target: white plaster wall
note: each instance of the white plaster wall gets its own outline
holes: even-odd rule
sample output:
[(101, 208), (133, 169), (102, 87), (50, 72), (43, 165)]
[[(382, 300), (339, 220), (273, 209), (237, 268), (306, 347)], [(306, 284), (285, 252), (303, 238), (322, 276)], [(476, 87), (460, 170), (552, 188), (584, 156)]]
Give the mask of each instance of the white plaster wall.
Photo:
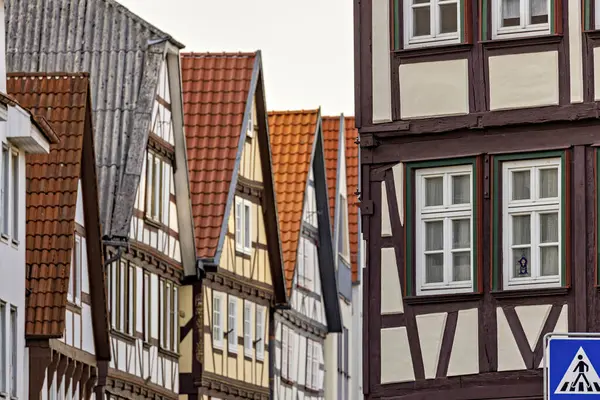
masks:
[(446, 323), (447, 313), (435, 313), (420, 315), (416, 317), (417, 326), (418, 328), (420, 345), (421, 349), (425, 375), (425, 379), (434, 379), (436, 376), (440, 353), (442, 340)]
[(389, 16), (389, 0), (373, 0), (372, 5), (372, 75), (373, 123), (379, 123), (391, 121), (392, 117), (391, 112), (391, 72), (390, 49), (390, 38), (389, 29), (390, 25)]
[(504, 312), (502, 308), (498, 307), (497, 310), (497, 333), (498, 367), (498, 371), (505, 371), (526, 369), (526, 366), (518, 348), (517, 344)]
[(75, 222), (80, 225), (84, 227), (85, 227), (84, 217), (84, 213), (83, 198), (82, 193), (81, 178), (78, 182), (78, 189), (77, 198), (76, 209)]
[(600, 100), (600, 47), (596, 47), (593, 49), (594, 69), (594, 97), (596, 101)]
[(415, 381), (415, 379), (411, 354), (408, 339), (407, 332), (405, 327), (400, 327), (396, 328), (387, 328), (381, 330), (381, 384)]
[(400, 282), (396, 260), (395, 249), (393, 248), (381, 248), (381, 305), (381, 314), (388, 314), (403, 313), (404, 311), (403, 307), (402, 290)]
[(387, 190), (385, 181), (381, 181), (381, 215), (382, 213), (381, 220), (381, 236), (384, 237), (392, 236), (391, 219), (390, 217), (389, 204), (387, 196)]
[(497, 56), (489, 57), (490, 110), (495, 110), (542, 106), (557, 105), (559, 100), (558, 76), (558, 51), (553, 51)]
[(417, 63), (400, 65), (399, 70), (401, 118), (403, 119), (465, 114), (469, 113), (469, 100), (468, 59)]
[(458, 314), (457, 324), (448, 367), (447, 375), (451, 376), (475, 374), (479, 373), (479, 353), (478, 342), (479, 338), (478, 309), (476, 308), (465, 310), (460, 310)]
[(583, 57), (581, 27), (581, 2), (577, 1), (568, 1), (568, 26), (570, 34), (569, 38), (570, 88), (571, 103), (583, 102)]

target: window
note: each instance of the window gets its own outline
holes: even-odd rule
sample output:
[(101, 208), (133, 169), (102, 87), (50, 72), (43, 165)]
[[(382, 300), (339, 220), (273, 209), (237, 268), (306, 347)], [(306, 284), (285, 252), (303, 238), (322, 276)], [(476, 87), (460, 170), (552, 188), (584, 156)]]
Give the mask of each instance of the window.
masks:
[(493, 16), (494, 38), (498, 38), (514, 36), (523, 36), (550, 33), (550, 0), (494, 0)]
[(320, 347), (317, 342), (307, 338), (306, 347), (307, 345), (306, 352), (307, 357), (306, 364), (306, 386), (311, 389), (316, 390), (320, 389), (318, 380), (320, 367), (320, 362), (319, 351)]
[(344, 400), (350, 397), (349, 390), (350, 371), (349, 370), (349, 333), (348, 329), (344, 327), (342, 333), (338, 337), (338, 399)]
[(158, 222), (163, 221), (163, 200), (164, 184), (163, 163), (162, 159), (149, 150), (147, 154), (146, 175), (146, 216)]
[(264, 360), (264, 356), (265, 344), (264, 340), (265, 334), (264, 312), (265, 310), (264, 306), (256, 305), (256, 328), (255, 326), (256, 333), (256, 343), (255, 341), (256, 349), (256, 358), (261, 361)]
[(292, 364), (294, 361), (293, 349), (293, 345), (295, 338), (293, 330), (289, 329), (286, 325), (282, 325), (282, 353), (281, 376), (285, 379), (292, 380)]
[(72, 253), (70, 282), (69, 283), (68, 300), (77, 304), (80, 304), (81, 300), (81, 281), (82, 259), (82, 238), (78, 234), (74, 234), (74, 247)]
[(223, 310), (223, 294), (219, 293), (213, 291), (213, 331), (213, 347), (219, 349), (223, 348)]
[(297, 260), (298, 267), (297, 270), (297, 284), (302, 287), (309, 290), (314, 290), (314, 275), (317, 268), (316, 266), (318, 262), (318, 251), (316, 245), (307, 238), (301, 237), (299, 245), (299, 254)]
[(305, 197), (303, 221), (313, 227), (318, 227), (318, 212), (316, 204), (316, 197), (315, 190), (314, 181), (312, 177), (312, 169), (311, 171)]
[[(136, 273), (134, 265), (125, 260), (121, 260), (111, 265), (109, 271), (109, 284), (111, 307), (110, 305), (111, 324), (113, 329), (133, 336), (135, 334), (136, 302), (137, 297), (135, 292), (136, 288)], [(81, 281), (81, 273), (78, 279)], [(79, 285), (79, 294), (81, 290)]]
[(250, 115), (248, 119), (247, 130), (247, 136), (251, 138), (255, 135), (254, 134), (255, 126), (254, 121), (256, 117), (256, 107), (254, 102), (253, 102)]
[(2, 184), (1, 188), (2, 192), (1, 194), (2, 210), (2, 229), (1, 233), (8, 238), (9, 232), (9, 204), (10, 192), (9, 169), (9, 161), (10, 155), (8, 147), (4, 146), (2, 148)]
[(429, 44), (443, 44), (458, 43), (460, 40), (459, 30), (461, 25), (461, 19), (460, 2), (456, 0), (404, 0), (405, 32), (405, 43), (406, 47), (421, 46)]
[(338, 223), (338, 252), (346, 261), (350, 260), (349, 248), (349, 244), (347, 220), (348, 213), (347, 210), (347, 204), (345, 196), (340, 194), (339, 198), (340, 212)]
[[(0, 301), (0, 371), (7, 371), (6, 364), (6, 359), (7, 343), (6, 336), (7, 338), (6, 321), (6, 304)], [(0, 375), (0, 397), (2, 397), (2, 394), (7, 394), (6, 374), (3, 372)]]
[(237, 318), (237, 298), (233, 296), (229, 296), (228, 313), (228, 333), (227, 331), (228, 348), (229, 352), (237, 353), (238, 347), (238, 341)]
[(143, 287), (144, 293), (143, 298), (144, 332), (144, 341), (149, 343), (150, 337), (151, 325), (152, 313), (150, 309), (151, 305), (151, 299), (152, 297), (150, 281), (150, 273), (144, 273), (144, 278)]
[(12, 169), (11, 173), (12, 177), (12, 191), (13, 189), (12, 198), (12, 239), (13, 243), (18, 244), (19, 234), (19, 204), (20, 206), (19, 197), (19, 153), (14, 151), (13, 150), (12, 157)]
[(17, 398), (17, 379), (18, 373), (17, 354), (18, 346), (17, 348), (18, 338), (18, 325), (17, 310), (15, 307), (11, 307), (10, 312), (10, 359), (9, 364), (10, 388), (11, 386), (10, 393), (12, 398)]
[(559, 286), (561, 282), (562, 251), (561, 246), (562, 219), (561, 206), (561, 158), (548, 158), (532, 160), (504, 162), (502, 168), (502, 192), (503, 205), (502, 209), (503, 225), (503, 274), (505, 287), (520, 288), (547, 286)]
[(418, 169), (415, 174), (416, 185), (415, 189), (416, 221), (415, 234), (416, 262), (417, 294), (423, 294), (428, 292), (445, 293), (471, 291), (473, 287), (473, 267), (474, 263), (473, 244), (473, 190), (472, 165), (462, 165), (449, 167)]
[(251, 216), (252, 204), (250, 201), (236, 197), (235, 220), (235, 232), (236, 250), (249, 254), (251, 252), (252, 244), (252, 233)]
[(252, 303), (248, 302), (249, 301), (244, 301), (244, 355), (248, 357), (252, 357), (252, 323)]
[(160, 345), (163, 349), (171, 351), (176, 351), (177, 345), (177, 340), (178, 320), (176, 319), (177, 301), (177, 287), (170, 281), (161, 279), (160, 282), (161, 309), (159, 326), (160, 338)]

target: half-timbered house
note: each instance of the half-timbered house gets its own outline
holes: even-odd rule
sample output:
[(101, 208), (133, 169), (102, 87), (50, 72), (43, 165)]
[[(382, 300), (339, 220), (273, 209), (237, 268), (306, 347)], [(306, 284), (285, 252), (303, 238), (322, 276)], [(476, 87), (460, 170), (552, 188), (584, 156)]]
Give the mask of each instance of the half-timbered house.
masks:
[(487, 399), (542, 398), (543, 337), (548, 332), (600, 331), (598, 283), (598, 144), (600, 140), (598, 117), (600, 50), (600, 1), (493, 0), (465, 1), (372, 0), (355, 2), (357, 125), (360, 133), (362, 230), (368, 241), (368, 263), (365, 275), (364, 388), (368, 398)]
[(178, 397), (179, 322), (178, 311), (180, 283), (184, 278), (194, 280), (200, 275), (195, 253), (183, 119), (179, 53), (183, 45), (113, 0), (86, 0), (78, 2), (51, 0), (38, 3), (22, 0), (7, 0), (8, 70), (13, 71), (61, 71), (88, 72), (90, 76), (99, 188), (100, 217), (106, 254), (105, 258), (109, 298), (112, 356), (105, 388), (109, 399), (151, 398), (174, 399)]
[(337, 272), (338, 295), (342, 320), (342, 333), (334, 335), (328, 335), (326, 342), (325, 362), (326, 366), (325, 388), (326, 398), (331, 399), (349, 400), (354, 399), (355, 392), (351, 392), (354, 379), (358, 378), (350, 373), (354, 363), (361, 359), (359, 348), (351, 347), (355, 332), (353, 324), (353, 300), (350, 238), (349, 225), (349, 194), (347, 188), (347, 173), (345, 129), (345, 117), (341, 116), (327, 117), (322, 118), (328, 193), (334, 254), (334, 262)]
[(342, 333), (342, 326), (335, 263), (328, 195), (323, 132), (320, 110), (269, 112), (269, 123), (273, 152), (273, 165), (283, 250), (286, 287), (290, 300), (290, 310), (279, 310), (275, 313), (274, 342), (275, 351), (272, 362), (274, 367), (273, 398), (282, 400), (301, 399), (325, 399), (325, 341), (329, 333)]
[(198, 257), (208, 273), (203, 281), (187, 288), (181, 299), (182, 313), (180, 379), (183, 399), (269, 399), (272, 371), (271, 361), (274, 308), (287, 304), (271, 160), (271, 151), (267, 118), (261, 56), (259, 51), (254, 53), (190, 53), (182, 55), (182, 70), (184, 93), (185, 123)]
[(27, 347), (24, 371), (28, 385), (23, 398), (36, 399), (73, 398), (78, 399), (101, 398), (106, 381), (108, 364), (110, 359), (108, 314), (103, 263), (95, 156), (89, 79), (87, 74), (8, 74), (8, 91), (19, 103), (49, 123), (58, 137), (58, 143), (51, 145), (49, 154), (28, 155), (26, 168), (27, 186), (26, 208), (27, 212), (26, 240), (27, 280), (27, 306), (25, 322), (25, 335)]

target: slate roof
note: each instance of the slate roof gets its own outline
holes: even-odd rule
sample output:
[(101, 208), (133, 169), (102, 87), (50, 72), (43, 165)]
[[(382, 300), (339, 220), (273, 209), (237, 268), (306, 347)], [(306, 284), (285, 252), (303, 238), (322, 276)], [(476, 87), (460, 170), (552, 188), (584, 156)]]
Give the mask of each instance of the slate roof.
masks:
[(129, 231), (131, 215), (145, 151), (158, 75), (167, 44), (182, 48), (181, 44), (113, 0), (81, 0), (75, 1), (53, 0), (36, 1), (26, 0), (5, 0), (6, 17), (7, 69), (11, 72), (89, 72), (91, 77), (91, 95), (94, 117), (96, 160), (98, 175), (102, 225), (105, 234), (126, 237)]
[(304, 198), (312, 155), (313, 146), (315, 138), (319, 116), (319, 109), (313, 110), (269, 112), (269, 128), (271, 137), (273, 160), (273, 168), (278, 212), (286, 282), (288, 293), (291, 293), (296, 262), (298, 243), (300, 235)]
[(350, 242), (350, 247), (352, 278), (353, 283), (359, 281), (359, 251), (360, 245), (359, 212), (360, 202), (355, 194), (356, 190), (360, 190), (359, 185), (359, 172), (360, 168), (359, 155), (359, 146), (354, 142), (358, 136), (358, 131), (355, 126), (355, 117), (345, 117), (344, 130), (345, 128), (346, 152), (346, 172), (348, 200), (348, 219)]
[(335, 227), (335, 213), (338, 165), (338, 161), (339, 141), (341, 116), (335, 117), (323, 117), (322, 119), (324, 146), (324, 153), (326, 165), (327, 181), (328, 194), (330, 210), (331, 226)]
[(59, 143), (52, 144), (50, 154), (27, 155), (27, 189), (26, 208), (27, 212), (26, 239), (27, 287), (26, 335), (60, 337), (64, 333), (66, 298), (74, 237), (78, 184), (80, 177), (87, 102), (89, 94), (89, 80), (86, 74), (55, 75), (48, 76), (9, 76), (7, 82), (8, 90), (22, 106), (30, 109), (35, 115), (47, 119), (60, 139)]
[(184, 115), (192, 205), (195, 224), (197, 257), (211, 259), (216, 256), (222, 232), (227, 223), (225, 218), (232, 181), (239, 151), (242, 127), (256, 59), (256, 53), (183, 53), (181, 58), (184, 106)]

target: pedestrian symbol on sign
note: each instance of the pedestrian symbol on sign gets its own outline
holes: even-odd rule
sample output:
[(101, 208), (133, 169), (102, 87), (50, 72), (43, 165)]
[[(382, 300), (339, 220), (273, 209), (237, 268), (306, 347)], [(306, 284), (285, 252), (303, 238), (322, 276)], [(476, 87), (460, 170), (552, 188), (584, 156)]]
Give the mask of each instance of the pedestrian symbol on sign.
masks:
[(562, 378), (554, 393), (555, 394), (578, 394), (576, 393), (585, 394), (600, 393), (600, 378), (582, 347), (580, 347)]

